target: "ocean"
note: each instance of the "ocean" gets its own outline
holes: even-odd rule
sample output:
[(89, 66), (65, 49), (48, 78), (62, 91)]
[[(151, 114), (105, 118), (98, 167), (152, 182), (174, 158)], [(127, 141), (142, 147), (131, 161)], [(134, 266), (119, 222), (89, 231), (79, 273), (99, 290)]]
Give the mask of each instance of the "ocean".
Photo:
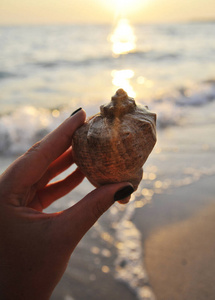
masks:
[[(130, 24), (128, 20), (122, 20), (118, 24), (108, 25), (56, 25), (0, 26), (0, 168), (2, 172), (13, 159), (25, 151), (34, 143), (55, 128), (77, 108), (83, 107), (89, 116), (99, 112), (99, 106), (109, 101), (119, 87), (124, 88), (138, 103), (146, 105), (157, 114), (157, 126), (158, 142), (145, 166), (143, 180), (127, 206), (115, 204), (101, 219), (79, 245), (74, 255), (79, 255), (78, 251), (85, 255), (88, 267), (82, 263), (76, 268), (83, 276), (77, 279), (69, 265), (66, 276), (72, 280), (89, 287), (84, 290), (70, 291), (68, 285), (65, 294), (62, 287), (62, 299), (89, 299), (89, 289), (93, 290), (97, 272), (114, 279), (120, 284), (124, 283), (131, 293), (131, 299), (150, 300), (155, 299), (143, 261), (144, 251), (141, 241), (143, 237), (133, 221), (134, 212), (152, 203), (154, 195), (163, 193), (170, 189), (190, 184), (205, 176), (215, 175), (215, 163), (214, 159), (215, 147), (214, 137), (215, 107), (215, 22), (197, 22), (174, 24)], [(82, 186), (68, 196), (54, 203), (46, 212), (60, 210), (70, 206), (94, 188), (85, 180)], [(95, 292), (90, 299), (101, 299)], [(187, 134), (192, 127), (192, 135)], [(84, 281), (84, 275), (88, 279)], [(78, 297), (79, 292), (82, 296)]]

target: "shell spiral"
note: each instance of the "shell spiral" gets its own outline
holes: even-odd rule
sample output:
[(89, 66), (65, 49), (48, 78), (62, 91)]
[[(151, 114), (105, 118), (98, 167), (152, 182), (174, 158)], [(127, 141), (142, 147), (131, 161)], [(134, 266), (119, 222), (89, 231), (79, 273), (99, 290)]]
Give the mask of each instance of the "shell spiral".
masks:
[(120, 88), (112, 98), (110, 103), (106, 105), (102, 105), (99, 113), (89, 118), (74, 134), (72, 142), (74, 161), (92, 184), (97, 187), (109, 183), (123, 182), (127, 181), (133, 184), (136, 190), (142, 178), (143, 172), (142, 167), (150, 154), (156, 142), (156, 114), (149, 111), (147, 107), (141, 107), (137, 106), (133, 98), (128, 97), (127, 93)]

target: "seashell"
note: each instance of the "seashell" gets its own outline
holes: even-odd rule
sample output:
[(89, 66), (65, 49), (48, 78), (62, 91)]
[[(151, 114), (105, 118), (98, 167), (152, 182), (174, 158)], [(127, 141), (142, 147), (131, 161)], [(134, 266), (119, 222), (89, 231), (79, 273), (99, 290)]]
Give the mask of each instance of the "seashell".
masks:
[(156, 115), (148, 110), (148, 107), (143, 107), (137, 106), (133, 98), (128, 97), (127, 93), (123, 89), (119, 89), (112, 98), (110, 103), (106, 105), (102, 105), (99, 113), (89, 118), (75, 133), (73, 137), (72, 144), (74, 157), (74, 161), (92, 184), (96, 187), (109, 183), (124, 182), (131, 182), (136, 190), (142, 178), (143, 172), (142, 167), (152, 150), (156, 142)]

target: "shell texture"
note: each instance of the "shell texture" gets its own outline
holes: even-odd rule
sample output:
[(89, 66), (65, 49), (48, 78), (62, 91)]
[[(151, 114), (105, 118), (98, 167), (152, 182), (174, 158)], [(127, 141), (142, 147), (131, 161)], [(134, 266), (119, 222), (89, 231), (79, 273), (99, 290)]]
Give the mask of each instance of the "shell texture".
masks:
[(86, 123), (76, 130), (72, 141), (73, 153), (75, 162), (88, 179), (94, 186), (98, 187), (105, 184), (120, 182), (131, 182), (136, 190), (142, 178), (143, 172), (142, 167), (150, 154), (156, 142), (156, 114), (149, 111), (147, 107), (143, 107), (137, 106), (133, 98), (128, 97), (127, 93), (123, 89), (119, 89), (112, 98), (110, 103), (106, 105), (102, 105), (99, 113), (89, 118)]

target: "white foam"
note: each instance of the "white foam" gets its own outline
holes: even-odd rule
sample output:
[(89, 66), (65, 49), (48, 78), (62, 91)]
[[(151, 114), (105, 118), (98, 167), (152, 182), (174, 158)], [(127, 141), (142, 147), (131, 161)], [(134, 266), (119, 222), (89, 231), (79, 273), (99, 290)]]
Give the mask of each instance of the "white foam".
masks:
[(39, 140), (53, 128), (58, 123), (57, 119), (53, 117), (50, 111), (45, 109), (38, 109), (32, 106), (24, 106), (26, 107), (21, 107), (10, 114), (2, 116), (0, 119), (0, 152), (4, 154), (18, 154), (22, 153), (32, 146), (36, 142)]
[(154, 294), (152, 290), (149, 285), (149, 282), (147, 274), (143, 264), (143, 259), (142, 247), (141, 234), (132, 221), (131, 223), (131, 219), (135, 211), (135, 198), (136, 197), (132, 196), (131, 200), (126, 206), (124, 213), (121, 218), (117, 223), (116, 234), (116, 239), (119, 245), (123, 245), (118, 247), (118, 256), (116, 260), (116, 273), (115, 275), (116, 279), (121, 281), (127, 284), (130, 288), (136, 295), (139, 300), (154, 300), (155, 298)]
[(215, 100), (215, 85), (212, 81), (212, 83), (207, 83), (195, 84), (192, 86), (186, 89), (183, 96), (179, 97), (176, 101), (177, 106), (178, 105), (187, 106), (200, 106), (206, 104), (211, 101)]
[[(51, 110), (43, 108), (37, 108), (33, 106), (22, 106), (8, 114), (0, 116), (0, 153), (7, 154), (19, 154), (26, 150), (46, 134), (58, 126), (64, 119), (68, 117), (70, 109), (74, 109), (74, 107), (63, 108), (60, 110), (55, 109), (56, 114)], [(169, 95), (164, 95), (157, 99), (151, 100), (150, 106), (150, 110), (156, 112), (157, 116), (157, 127), (161, 129), (170, 126), (175, 126), (180, 125), (189, 115), (189, 122), (191, 116), (190, 112), (193, 106), (205, 106), (211, 101), (215, 100), (215, 86), (214, 81), (208, 81), (208, 82), (197, 84), (178, 90), (171, 91)], [(93, 105), (86, 102), (84, 108), (87, 112), (87, 116), (91, 116), (99, 111), (98, 103)], [(209, 111), (207, 115), (211, 112)]]

